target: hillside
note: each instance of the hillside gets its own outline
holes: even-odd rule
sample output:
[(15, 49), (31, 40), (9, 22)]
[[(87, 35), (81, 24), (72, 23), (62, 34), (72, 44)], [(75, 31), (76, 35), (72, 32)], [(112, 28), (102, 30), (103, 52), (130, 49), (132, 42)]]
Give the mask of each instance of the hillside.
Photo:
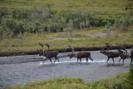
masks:
[(51, 6), (51, 8), (59, 12), (61, 11), (70, 10), (75, 10), (87, 12), (94, 12), (102, 14), (109, 14), (113, 15), (117, 14), (121, 14), (125, 13), (125, 8), (129, 2), (131, 0), (1, 0), (0, 3), (0, 7), (1, 9), (5, 8), (3, 9), (18, 10), (33, 10), (37, 7), (44, 7)]
[[(70, 41), (72, 31), (79, 33), (81, 32), (82, 33), (75, 36), (74, 35), (73, 45), (76, 47), (88, 47), (93, 45), (94, 46), (102, 46), (107, 42), (109, 42), (114, 45), (122, 44), (132, 44), (132, 32), (133, 18), (132, 7), (133, 1), (131, 0), (0, 0), (0, 52), (6, 52), (35, 51), (38, 47), (38, 43), (40, 42), (44, 42), (53, 43), (54, 47), (51, 49), (57, 49), (64, 48), (64, 44), (65, 45), (73, 44)], [(91, 37), (92, 35), (90, 33), (93, 28), (95, 33), (96, 34), (100, 33), (98, 34), (108, 35), (107, 31), (108, 29), (113, 31), (113, 35), (111, 35), (108, 39), (106, 36)], [(50, 35), (46, 33), (48, 33), (58, 33)], [(94, 39), (99, 38), (98, 41)], [(125, 32), (126, 36), (122, 33)], [(104, 30), (98, 30), (102, 28)], [(52, 35), (57, 35), (57, 37), (56, 37)], [(115, 39), (116, 36), (119, 39)], [(125, 43), (125, 40), (129, 40), (127, 41)], [(62, 37), (64, 38), (66, 39), (62, 39)], [(59, 33), (62, 32), (61, 34)]]

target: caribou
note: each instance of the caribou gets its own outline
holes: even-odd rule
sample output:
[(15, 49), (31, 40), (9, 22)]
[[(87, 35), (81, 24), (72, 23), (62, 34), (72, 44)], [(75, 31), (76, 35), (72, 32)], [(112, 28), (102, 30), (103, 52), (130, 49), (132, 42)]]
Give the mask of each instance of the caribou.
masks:
[(113, 65), (115, 63), (114, 59), (120, 57), (119, 62), (120, 63), (122, 59), (123, 61), (123, 65), (125, 60), (126, 59), (130, 57), (126, 49), (122, 50), (124, 49), (117, 49), (117, 51), (103, 50), (102, 50), (99, 52), (107, 56), (108, 57), (107, 60), (107, 65), (108, 63), (108, 62), (111, 58), (113, 62)]
[(118, 52), (109, 51), (105, 50), (102, 50), (99, 52), (107, 56), (108, 57), (107, 61), (107, 65), (110, 58), (111, 58), (113, 62), (114, 65), (114, 58), (121, 56), (120, 55), (120, 53)]
[[(55, 59), (54, 62), (58, 61), (59, 62), (58, 56), (59, 52), (57, 51), (49, 51), (50, 45), (49, 44), (45, 44), (39, 43), (39, 45), (40, 45), (42, 49), (40, 50), (39, 51), (39, 56), (45, 56), (45, 60), (43, 61), (50, 60), (51, 64), (53, 61), (51, 60)], [(49, 49), (46, 51), (42, 50), (44, 49), (44, 45), (45, 46)]]
[(89, 52), (84, 52), (86, 51), (75, 53), (74, 48), (71, 47), (72, 51), (72, 53), (67, 55), (71, 58), (70, 59), (74, 57), (78, 58), (77, 59), (77, 62), (81, 61), (79, 62), (81, 62), (84, 57), (86, 60), (86, 62), (88, 62), (89, 58), (92, 62), (93, 60), (91, 56), (91, 53)]
[(51, 60), (55, 59), (54, 62), (58, 61), (59, 63), (58, 55), (58, 51), (48, 51), (40, 53), (39, 52), (39, 56), (45, 56), (45, 60), (43, 61), (49, 60), (52, 64), (53, 61)]
[(83, 58), (86, 58), (86, 62), (88, 62), (89, 58), (92, 62), (93, 60), (91, 56), (91, 53), (89, 52), (80, 52), (76, 54), (72, 54), (71, 53), (70, 58), (75, 57), (77, 58), (77, 62), (80, 61), (81, 62)]

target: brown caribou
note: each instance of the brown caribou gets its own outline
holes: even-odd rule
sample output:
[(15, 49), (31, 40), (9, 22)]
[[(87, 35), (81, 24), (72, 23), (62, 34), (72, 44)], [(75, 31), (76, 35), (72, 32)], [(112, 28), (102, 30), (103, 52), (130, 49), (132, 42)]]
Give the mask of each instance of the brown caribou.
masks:
[(58, 56), (58, 51), (46, 51), (44, 52), (40, 52), (39, 55), (41, 56), (45, 56), (45, 60), (43, 61), (50, 60), (51, 64), (52, 62), (52, 60), (55, 59), (54, 62), (59, 61)]
[(77, 62), (80, 61), (81, 62), (84, 57), (86, 60), (86, 62), (88, 62), (89, 58), (92, 62), (93, 60), (91, 56), (91, 53), (89, 52), (81, 52), (75, 53), (74, 48), (71, 47), (72, 51), (72, 53), (67, 55), (71, 58), (76, 57), (77, 58)]
[(86, 58), (86, 62), (88, 62), (89, 58), (92, 62), (93, 60), (91, 56), (91, 53), (89, 52), (80, 52), (76, 54), (72, 54), (69, 56), (70, 58), (75, 57), (77, 58), (77, 62), (80, 61), (80, 63), (82, 59), (85, 58)]
[(115, 63), (114, 59), (120, 57), (119, 62), (119, 64), (122, 59), (123, 61), (123, 65), (125, 60), (125, 59), (129, 58), (129, 55), (127, 51), (126, 52), (126, 48), (125, 50), (117, 49), (117, 51), (103, 50), (102, 50), (99, 52), (107, 56), (108, 57), (107, 62), (108, 65), (108, 62), (111, 58), (113, 62), (113, 65)]
[(104, 50), (102, 50), (99, 52), (107, 56), (108, 57), (107, 61), (107, 65), (109, 60), (111, 57), (114, 65), (114, 58), (119, 57), (120, 56), (119, 52), (115, 52)]

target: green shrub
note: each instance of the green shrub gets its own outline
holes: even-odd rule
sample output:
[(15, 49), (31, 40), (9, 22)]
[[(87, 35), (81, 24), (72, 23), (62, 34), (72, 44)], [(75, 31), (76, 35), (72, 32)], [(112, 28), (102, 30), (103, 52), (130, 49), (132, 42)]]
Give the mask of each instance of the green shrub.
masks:
[(95, 27), (105, 26), (108, 22), (113, 23), (114, 23), (114, 21), (112, 17), (103, 18), (99, 17), (94, 13), (90, 12), (82, 12), (74, 10), (67, 10), (58, 12), (53, 9), (53, 6), (48, 6), (44, 7), (36, 7), (33, 11), (29, 10), (14, 10), (10, 11), (6, 9), (1, 10), (0, 13), (0, 25), (3, 29), (3, 32), (6, 32), (10, 34), (12, 38), (13, 37), (16, 36), (25, 32), (37, 33), (42, 32), (63, 32), (66, 27), (68, 28), (67, 24), (69, 24), (69, 20), (71, 20), (73, 24), (73, 29), (82, 29), (86, 28)]
[(127, 88), (128, 89), (133, 89), (133, 65), (131, 65), (130, 68), (130, 70), (127, 82), (128, 83)]

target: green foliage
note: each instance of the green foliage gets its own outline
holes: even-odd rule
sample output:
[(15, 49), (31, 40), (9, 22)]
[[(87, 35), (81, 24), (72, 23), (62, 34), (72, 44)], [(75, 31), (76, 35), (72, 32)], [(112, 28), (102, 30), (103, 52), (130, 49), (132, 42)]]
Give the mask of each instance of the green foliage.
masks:
[(128, 78), (130, 82), (131, 88), (133, 85), (133, 65), (131, 65), (130, 68), (129, 78)]
[(114, 29), (118, 29), (122, 31), (127, 31), (129, 26), (132, 25), (132, 18), (131, 18), (126, 15), (125, 17), (119, 18), (116, 19), (114, 25), (113, 23), (113, 27)]
[[(69, 22), (69, 20), (72, 20), (73, 25), (73, 29), (83, 29), (93, 27), (97, 27), (104, 26), (108, 23), (114, 24), (113, 23), (115, 22), (115, 18), (124, 16), (125, 13), (126, 15), (126, 11), (125, 11), (121, 8), (124, 7), (126, 8), (127, 3), (131, 2), (127, 0), (121, 1), (122, 0), (114, 1), (116, 0), (110, 1), (106, 1), (106, 3), (105, 4), (105, 0), (94, 1), (88, 0), (81, 1), (79, 0), (75, 2), (74, 0), (68, 0), (67, 2), (63, 0), (54, 0), (56, 1), (46, 0), (42, 1), (42, 0), (16, 0), (2, 0), (0, 4), (0, 28), (4, 31), (0, 33), (7, 33), (3, 35), (7, 35), (13, 37), (26, 32), (36, 33), (49, 32), (63, 32)], [(124, 30), (127, 25), (127, 21), (125, 20), (119, 23), (122, 23), (121, 27), (124, 28)], [(97, 9), (91, 9), (93, 7)], [(21, 31), (16, 31), (19, 30)], [(109, 8), (108, 6), (109, 4)]]
[(130, 65), (130, 70), (129, 75), (126, 81), (127, 85), (125, 85), (125, 89), (133, 89), (133, 65)]
[(50, 8), (46, 8), (40, 7), (42, 8), (37, 8), (33, 11), (12, 11), (8, 12), (5, 10), (0, 12), (0, 25), (3, 30), (4, 31), (11, 34), (12, 37), (16, 36), (21, 33), (22, 35), (25, 32), (37, 33), (42, 32), (63, 32), (66, 27), (69, 28), (67, 24), (69, 24), (69, 20), (71, 20), (73, 29), (81, 29), (88, 28), (92, 27), (103, 26), (108, 22), (112, 21), (108, 19), (104, 20), (104, 18), (99, 18), (93, 14), (85, 13), (81, 13), (77, 11), (78, 12), (69, 11), (63, 12), (63, 11), (58, 14), (53, 12)]
[(6, 88), (6, 89), (132, 89), (133, 84), (132, 86), (131, 84), (131, 88), (128, 87), (130, 86), (126, 86), (130, 84), (124, 80), (128, 79), (129, 74), (127, 73), (123, 73), (125, 74), (121, 74), (115, 77), (104, 80), (96, 81), (90, 83), (86, 83), (82, 80), (81, 79), (69, 78), (60, 78), (47, 81), (42, 81), (33, 83), (27, 84), (23, 86), (18, 86)]

